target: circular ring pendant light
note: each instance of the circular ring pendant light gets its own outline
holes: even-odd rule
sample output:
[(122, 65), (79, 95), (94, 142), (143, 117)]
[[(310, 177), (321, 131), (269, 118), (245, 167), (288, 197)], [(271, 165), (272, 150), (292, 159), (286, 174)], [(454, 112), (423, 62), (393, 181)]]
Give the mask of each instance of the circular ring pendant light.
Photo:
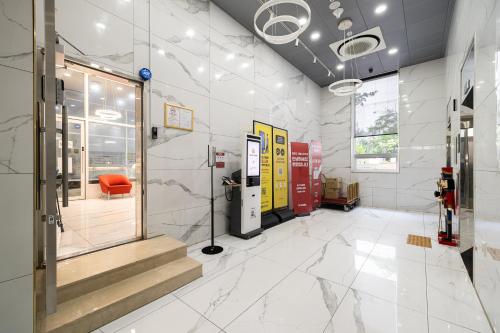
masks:
[[(360, 79), (357, 78), (345, 79), (346, 69), (343, 65), (343, 79), (335, 82), (331, 83), (328, 88), (330, 92), (337, 96), (347, 96), (354, 95), (359, 88), (364, 84)], [(344, 32), (344, 37), (343, 41), (345, 45), (346, 39), (346, 31), (352, 28), (353, 23), (351, 19), (347, 18), (342, 20), (338, 23), (338, 29)], [(356, 58), (354, 58), (351, 63), (351, 67), (354, 61), (354, 64), (359, 78), (359, 72), (357, 66)], [(352, 76), (355, 76), (354, 69), (353, 67), (352, 72)], [(348, 35), (351, 36), (352, 33), (349, 31)]]
[[(309, 26), (311, 19), (311, 9), (305, 0), (270, 0), (262, 4), (262, 5), (256, 12), (254, 18), (254, 26), (256, 33), (269, 43), (274, 44), (285, 44), (296, 40)], [(285, 5), (291, 5), (301, 6), (306, 11), (307, 15), (306, 21), (301, 23), (298, 18), (290, 15), (277, 15), (271, 14), (269, 20), (263, 25), (262, 29), (258, 26), (257, 22), (262, 13), (269, 10), (274, 6)], [(279, 23), (289, 23), (293, 25), (295, 29), (288, 34), (282, 35), (273, 35), (268, 32), (271, 27)]]
[(330, 92), (331, 92), (337, 96), (348, 96), (353, 95), (356, 91), (358, 89), (361, 87), (363, 82), (359, 79), (344, 79), (331, 83), (328, 88)]

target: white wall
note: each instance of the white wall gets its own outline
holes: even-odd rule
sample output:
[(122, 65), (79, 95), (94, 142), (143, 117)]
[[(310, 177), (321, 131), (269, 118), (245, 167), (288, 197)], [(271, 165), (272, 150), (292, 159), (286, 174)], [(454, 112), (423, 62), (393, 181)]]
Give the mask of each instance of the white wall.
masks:
[[(498, 24), (500, 17), (500, 1), (490, 0), (479, 0), (475, 1), (457, 0), (449, 36), (446, 61), (447, 69), (447, 95), (460, 101), (460, 70), (470, 44), (475, 36), (475, 78), (476, 84), (474, 98), (474, 210), (475, 223), (474, 272), (474, 284), (491, 323), (496, 331), (500, 331), (500, 263), (499, 258), (491, 255), (500, 249), (500, 162), (499, 147), (500, 137), (499, 106), (500, 96), (498, 91), (500, 74), (498, 51), (499, 42), (497, 37), (500, 31)], [(452, 124), (454, 136), (459, 132), (459, 113), (455, 111), (452, 115)]]
[(33, 23), (32, 16), (33, 10), (32, 1), (24, 0), (7, 0), (1, 2), (2, 10), (0, 17), (0, 145), (0, 226), (0, 332), (33, 332), (33, 168)]
[[(241, 154), (240, 139), (242, 131), (251, 131), (254, 119), (289, 130), (289, 140), (307, 142), (320, 137), (319, 122), (320, 88), (216, 6), (207, 0), (158, 0), (110, 1), (58, 0), (57, 4), (56, 27), (58, 32), (89, 56), (84, 56), (67, 46), (72, 56), (108, 67), (115, 71), (135, 76), (141, 67), (150, 67), (154, 78), (146, 84), (147, 130), (154, 126), (160, 127), (159, 140), (148, 140), (148, 191), (147, 195), (148, 235), (166, 234), (190, 244), (208, 239), (210, 230), (210, 193), (209, 170), (206, 165), (208, 143), (227, 153), (227, 168), (215, 171), (216, 217), (216, 234), (227, 232), (228, 207), (219, 178), (238, 169)], [(166, 101), (195, 108), (195, 127), (193, 133), (163, 128), (163, 106)], [(106, 29), (100, 30), (94, 26), (96, 22), (105, 23)], [(192, 39), (185, 33), (189, 30), (195, 31)]]
[[(400, 137), (400, 169), (398, 173), (358, 173), (351, 170), (351, 123), (352, 115), (350, 97), (336, 97), (325, 88), (322, 92), (321, 107), (321, 132), (323, 148), (323, 169), (327, 176), (342, 177), (345, 183), (360, 182), (361, 204), (365, 206), (413, 211), (435, 211), (437, 207), (433, 194), (441, 168), (446, 163), (446, 111), (447, 99), (445, 93), (445, 59), (436, 60), (400, 69), (399, 87), (400, 101), (399, 105)], [(409, 101), (404, 101), (405, 96)]]

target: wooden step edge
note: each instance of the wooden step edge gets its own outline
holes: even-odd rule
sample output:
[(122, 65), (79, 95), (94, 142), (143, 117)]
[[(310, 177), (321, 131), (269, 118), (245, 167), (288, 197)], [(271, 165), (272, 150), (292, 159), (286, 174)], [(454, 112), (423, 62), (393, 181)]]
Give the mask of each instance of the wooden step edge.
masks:
[(167, 252), (157, 254), (153, 256), (147, 257), (135, 262), (131, 262), (123, 266), (113, 268), (108, 271), (100, 272), (98, 274), (64, 285), (57, 287), (57, 291), (58, 305), (69, 300), (102, 288), (133, 276), (182, 258), (187, 256), (187, 248), (184, 244), (184, 246), (176, 248)]
[(89, 332), (98, 328), (185, 285), (202, 276), (202, 265), (194, 259), (185, 257), (158, 267), (88, 294), (73, 299), (58, 306), (58, 312), (48, 317), (43, 325), (43, 332), (50, 333), (72, 333)]

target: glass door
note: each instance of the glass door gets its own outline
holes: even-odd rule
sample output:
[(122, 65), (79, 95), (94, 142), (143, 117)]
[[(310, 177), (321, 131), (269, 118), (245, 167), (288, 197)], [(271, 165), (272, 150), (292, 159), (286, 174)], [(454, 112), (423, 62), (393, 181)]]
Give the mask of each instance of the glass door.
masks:
[[(63, 259), (142, 239), (144, 233), (143, 212), (144, 196), (143, 173), (143, 144), (144, 138), (142, 100), (142, 84), (107, 71), (102, 71), (67, 61), (65, 67), (57, 69), (57, 77), (64, 80), (65, 94), (65, 105), (68, 117), (68, 195), (71, 200), (67, 207), (61, 208), (62, 226), (58, 235), (58, 260)], [(62, 170), (62, 138), (59, 134), (57, 141), (57, 158), (58, 168)], [(61, 110), (58, 110), (57, 126), (61, 128)], [(58, 194), (61, 201), (61, 189)]]

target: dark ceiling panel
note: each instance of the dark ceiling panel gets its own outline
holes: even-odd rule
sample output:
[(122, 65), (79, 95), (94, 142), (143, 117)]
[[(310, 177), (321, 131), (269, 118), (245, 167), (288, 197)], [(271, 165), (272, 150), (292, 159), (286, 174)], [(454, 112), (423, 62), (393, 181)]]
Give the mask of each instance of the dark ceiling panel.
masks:
[[(403, 67), (443, 57), (444, 55), (446, 39), (455, 0), (386, 0), (382, 1), (366, 0), (340, 0), (345, 11), (341, 18), (351, 18), (353, 22), (352, 33), (356, 34), (380, 25), (388, 49), (355, 60), (361, 79), (393, 71)], [(328, 77), (327, 72), (322, 66), (313, 63), (312, 56), (301, 46), (295, 48), (294, 43), (284, 45), (269, 45), (277, 52), (320, 86), (325, 86), (341, 78), (343, 73), (336, 70), (336, 66), (341, 62), (328, 45), (342, 39), (343, 35), (337, 28), (339, 20), (333, 16), (329, 8), (330, 0), (307, 0), (312, 10), (312, 19), (309, 27), (300, 38), (316, 55), (323, 62), (336, 74), (336, 78)], [(253, 18), (255, 12), (261, 4), (259, 0), (211, 0), (237, 21), (251, 31), (253, 31)], [(280, 8), (278, 13), (288, 13), (297, 16), (297, 7), (292, 5)], [(381, 15), (374, 14), (375, 7), (382, 2), (387, 4), (387, 11)], [(321, 38), (314, 42), (310, 40), (310, 34), (314, 31), (321, 32)], [(386, 52), (392, 47), (396, 47), (400, 51), (395, 55), (390, 55)], [(349, 70), (345, 77), (351, 77), (351, 61), (344, 64)]]

